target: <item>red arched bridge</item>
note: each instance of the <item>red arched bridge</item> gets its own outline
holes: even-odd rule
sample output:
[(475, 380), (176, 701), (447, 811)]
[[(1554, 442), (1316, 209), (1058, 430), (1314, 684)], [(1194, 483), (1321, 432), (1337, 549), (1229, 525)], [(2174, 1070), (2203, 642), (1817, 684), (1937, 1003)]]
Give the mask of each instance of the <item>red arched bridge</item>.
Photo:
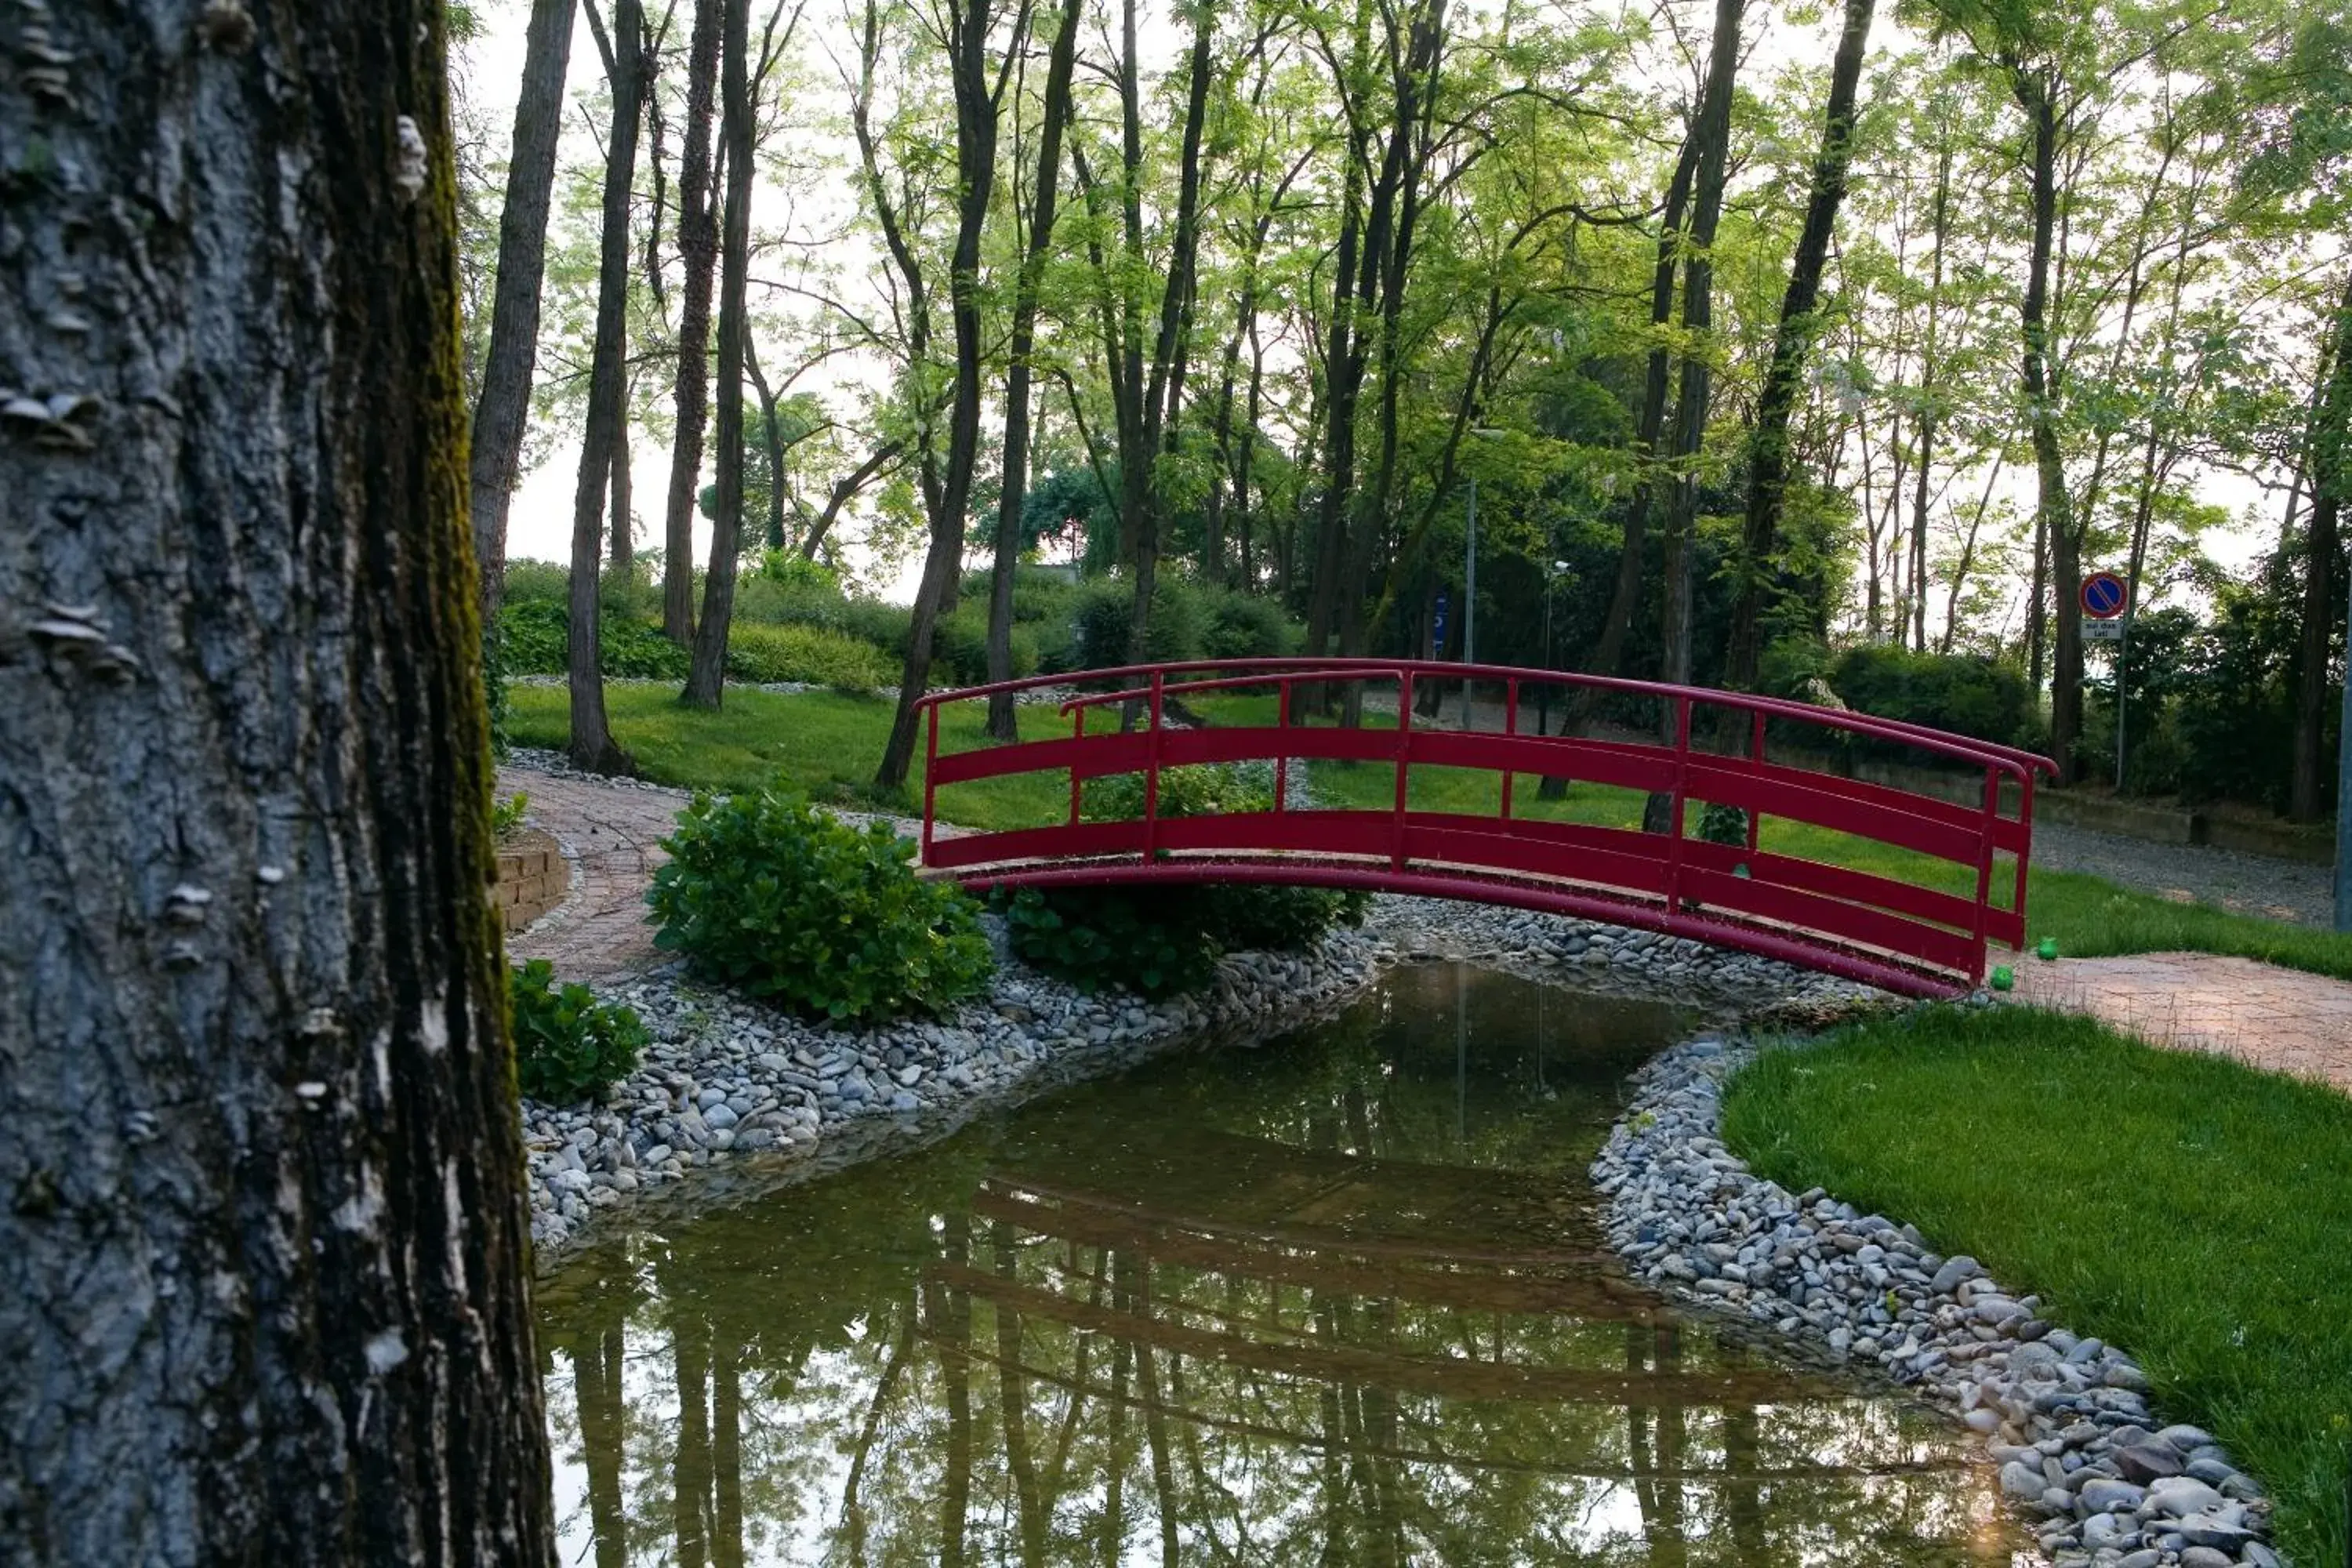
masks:
[[(921, 865), (975, 889), (1230, 881), (1313, 885), (1472, 900), (1622, 924), (1757, 953), (1914, 995), (1954, 994), (1982, 982), (1990, 942), (2022, 946), (2034, 783), (2054, 764), (2032, 753), (1899, 721), (1752, 695), (1528, 669), (1419, 661), (1288, 659), (1146, 665), (1084, 673), (1087, 689), (1052, 703), (1071, 677), (1046, 677), (929, 695)], [(1265, 763), (1274, 785), (1266, 809), (1183, 816), (1162, 812), (1160, 781), (1171, 768)], [(974, 786), (1013, 800), (1025, 774), (1053, 780), (1057, 820), (997, 831), (940, 830), (940, 792)], [(1141, 814), (1106, 821), (1087, 810), (1088, 784), (1122, 775), (1140, 778)], [(979, 721), (990, 696), (1021, 698), (1023, 740), (992, 744)], [(1909, 763), (1857, 779), (1856, 759)]]

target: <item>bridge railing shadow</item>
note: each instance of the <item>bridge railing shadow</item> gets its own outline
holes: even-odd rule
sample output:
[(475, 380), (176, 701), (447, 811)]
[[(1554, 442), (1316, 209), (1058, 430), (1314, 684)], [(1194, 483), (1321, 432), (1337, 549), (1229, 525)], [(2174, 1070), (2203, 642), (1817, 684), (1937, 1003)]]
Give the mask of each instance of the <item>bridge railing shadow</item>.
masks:
[[(1068, 733), (963, 750), (941, 750), (941, 711), (1068, 679), (1047, 677), (929, 696), (922, 865), (975, 888), (1229, 880), (1297, 883), (1465, 898), (1623, 923), (1756, 952), (1913, 994), (1949, 994), (1982, 981), (1989, 942), (2022, 945), (2034, 785), (2053, 765), (2031, 752), (1891, 720), (1760, 696), (1542, 670), (1416, 661), (1288, 659), (1191, 662), (1087, 672), (1093, 686), (1057, 704)], [(940, 834), (940, 791), (1028, 774), (1066, 782), (1066, 809), (1057, 821), (991, 832)], [(1979, 781), (1968, 800), (1775, 760), (1774, 737), (1814, 756), (1861, 742), (1899, 748)], [(1176, 767), (1264, 763), (1274, 780), (1267, 809), (1178, 816), (1162, 809), (1161, 779)], [(1140, 813), (1108, 819), (1087, 811), (1089, 784), (1122, 775), (1140, 779)], [(1602, 702), (1645, 705), (1659, 720), (1655, 735), (1595, 727), (1589, 715)], [(1449, 726), (1422, 710), (1432, 684), (1462, 689), (1465, 726)], [(1563, 803), (1565, 786), (1643, 806), (1638, 827), (1612, 811)], [(1566, 696), (1564, 733), (1546, 723), (1556, 694)], [(1474, 703), (1471, 681), (1501, 699)]]

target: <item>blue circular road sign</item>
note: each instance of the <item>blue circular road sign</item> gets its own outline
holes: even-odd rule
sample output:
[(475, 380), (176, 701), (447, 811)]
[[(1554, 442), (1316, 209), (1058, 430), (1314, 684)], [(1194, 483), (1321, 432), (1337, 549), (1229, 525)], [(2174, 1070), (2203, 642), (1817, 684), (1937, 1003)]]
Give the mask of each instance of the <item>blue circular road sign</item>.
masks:
[(2110, 619), (2121, 615), (2126, 606), (2127, 595), (2126, 583), (2112, 572), (2098, 572), (2084, 577), (2080, 587), (2080, 602), (2085, 613), (2096, 619)]

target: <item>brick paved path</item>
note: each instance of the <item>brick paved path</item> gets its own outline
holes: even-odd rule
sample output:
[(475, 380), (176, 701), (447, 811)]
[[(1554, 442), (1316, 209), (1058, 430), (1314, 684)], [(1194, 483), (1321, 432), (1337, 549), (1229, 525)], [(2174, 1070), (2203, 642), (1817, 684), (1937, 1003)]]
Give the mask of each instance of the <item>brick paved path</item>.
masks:
[(496, 787), (502, 797), (519, 789), (529, 795), (528, 817), (561, 842), (572, 865), (571, 893), (559, 908), (523, 931), (509, 934), (509, 957), (549, 959), (561, 978), (591, 983), (641, 972), (659, 960), (643, 898), (655, 868), (667, 858), (658, 847), (689, 797), (681, 793), (590, 782), (521, 768), (501, 768)]
[(2160, 1046), (2214, 1052), (2253, 1065), (2326, 1082), (2352, 1093), (2352, 984), (2228, 955), (2177, 952), (2044, 963), (2026, 953), (2013, 962), (2021, 1001), (2091, 1015)]

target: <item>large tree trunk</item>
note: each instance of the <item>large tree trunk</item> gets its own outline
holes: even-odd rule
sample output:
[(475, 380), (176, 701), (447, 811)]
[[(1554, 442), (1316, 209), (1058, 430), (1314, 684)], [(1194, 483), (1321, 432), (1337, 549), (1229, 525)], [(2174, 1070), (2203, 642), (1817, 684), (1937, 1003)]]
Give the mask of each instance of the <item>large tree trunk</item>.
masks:
[(2337, 522), (2347, 490), (2352, 489), (2352, 272), (2348, 274), (2325, 359), (2329, 365), (2313, 427), (2308, 465), (2313, 477), (2313, 508), (2307, 540), (2307, 572), (2303, 603), (2291, 808), (2296, 821), (2315, 821), (2320, 817), (2325, 792), (2324, 722), (2335, 626), (2336, 574), (2342, 563)]
[(678, 245), (683, 264), (674, 401), (676, 413), (664, 537), (664, 627), (666, 635), (683, 645), (692, 640), (692, 519), (698, 489), (708, 408), (709, 352), (712, 280), (718, 248), (718, 217), (712, 185), (712, 126), (724, 0), (696, 0), (688, 56), (685, 140), (678, 191)]
[(743, 513), (742, 464), (744, 362), (748, 331), (747, 304), (750, 216), (754, 186), (753, 114), (748, 67), (748, 0), (723, 0), (722, 130), (727, 182), (721, 248), (715, 437), (719, 454), (712, 537), (700, 623), (696, 631), (690, 670), (682, 699), (687, 705), (716, 710), (721, 701)]
[(16, 6), (12, 47), (50, 50), (73, 100), (0, 89), (0, 146), (41, 148), (47, 176), (11, 188), (0, 270), (13, 301), (73, 300), (74, 329), (0, 311), (10, 376), (47, 397), (42, 415), (13, 405), (0, 444), (0, 1184), (1, 1560), (12, 1563), (551, 1563), (551, 1494), (527, 1288), (528, 1215), (496, 924), (488, 907), (489, 775), (467, 505), (451, 137), (440, 5), (404, 0), (270, 7), (200, 29), (177, 0)]
[[(1042, 115), (1036, 177), (1027, 248), (1017, 280), (1007, 378), (1003, 476), (994, 542), (987, 643), (987, 674), (992, 684), (1013, 679), (1011, 642), (1014, 578), (1019, 558), (1029, 453), (1033, 348), (1040, 285), (1056, 217), (1062, 137), (1068, 112), (1081, 0), (1066, 0), (1051, 55)], [(991, 736), (1004, 742), (1018, 739), (1013, 694), (1000, 691), (990, 699), (987, 724)]]
[(1752, 690), (1757, 678), (1760, 648), (1760, 619), (1766, 577), (1769, 574), (1790, 466), (1790, 424), (1813, 331), (1822, 274), (1845, 190), (1852, 153), (1856, 93), (1874, 0), (1845, 0), (1843, 27), (1833, 63), (1822, 143), (1812, 172), (1811, 195), (1781, 306), (1774, 349), (1759, 400), (1751, 446), (1750, 478), (1743, 534), (1739, 587), (1728, 639), (1725, 684), (1734, 690)]
[(1691, 552), (1697, 489), (1696, 464), (1702, 447), (1708, 408), (1711, 370), (1706, 344), (1711, 335), (1711, 248), (1722, 205), (1733, 95), (1744, 0), (1717, 0), (1709, 68), (1695, 135), (1698, 142), (1689, 257), (1685, 264), (1682, 318), (1687, 346), (1682, 363), (1672, 441), (1664, 542), (1664, 605), (1662, 679), (1682, 684), (1690, 679), (1693, 590)]
[[(2062, 782), (2074, 777), (2074, 748), (2080, 733), (2084, 660), (2076, 587), (2081, 574), (2080, 539), (2071, 520), (2063, 463), (2056, 429), (2055, 388), (2048, 362), (2050, 280), (2057, 214), (2057, 111), (2051, 84), (2021, 69), (2011, 73), (2014, 94), (2027, 115), (2032, 140), (2031, 170), (2032, 243), (2028, 283), (2021, 311), (2023, 349), (2021, 374), (2037, 476), (2037, 534), (2047, 545), (2046, 582), (2056, 609), (2052, 679), (2052, 751)], [(2038, 624), (2044, 574), (2037, 559), (2035, 618)]]
[(1927, 652), (1927, 604), (1928, 593), (1927, 520), (1930, 499), (1930, 479), (1940, 413), (1936, 380), (1938, 368), (1938, 333), (1950, 214), (1950, 179), (1954, 151), (1948, 139), (1939, 149), (1937, 185), (1931, 206), (1931, 271), (1927, 329), (1923, 349), (1918, 421), (1918, 458), (1915, 475), (1911, 536), (1912, 629), (1914, 651)]
[(630, 278), (629, 213), (640, 105), (642, 15), (639, 0), (615, 0), (609, 78), (614, 107), (603, 195), (599, 288), (588, 400), (577, 485), (569, 595), (570, 759), (576, 767), (593, 773), (627, 773), (633, 764), (610, 732), (601, 671), (600, 583), (605, 493), (617, 443), (624, 434), (625, 308)]
[(547, 224), (563, 107), (563, 89), (573, 23), (574, 0), (534, 0), (527, 34), (500, 235), (490, 335), (472, 423), (469, 489), (474, 546), (480, 577), (480, 609), (486, 626), (496, 616), (502, 586), (506, 530), (510, 499), (515, 488), (535, 368)]
[[(987, 48), (989, 0), (950, 0), (953, 85), (957, 110), (958, 228), (951, 260), (950, 296), (956, 356), (946, 470), (930, 517), (930, 542), (913, 614), (898, 705), (876, 782), (891, 790), (905, 783), (918, 732), (916, 705), (927, 689), (936, 626), (961, 566), (971, 485), (977, 460), (982, 363), (986, 350), (981, 316), (981, 244), (993, 186), (999, 104), (990, 89)], [(1018, 37), (1007, 43), (1008, 50), (1022, 47)]]

